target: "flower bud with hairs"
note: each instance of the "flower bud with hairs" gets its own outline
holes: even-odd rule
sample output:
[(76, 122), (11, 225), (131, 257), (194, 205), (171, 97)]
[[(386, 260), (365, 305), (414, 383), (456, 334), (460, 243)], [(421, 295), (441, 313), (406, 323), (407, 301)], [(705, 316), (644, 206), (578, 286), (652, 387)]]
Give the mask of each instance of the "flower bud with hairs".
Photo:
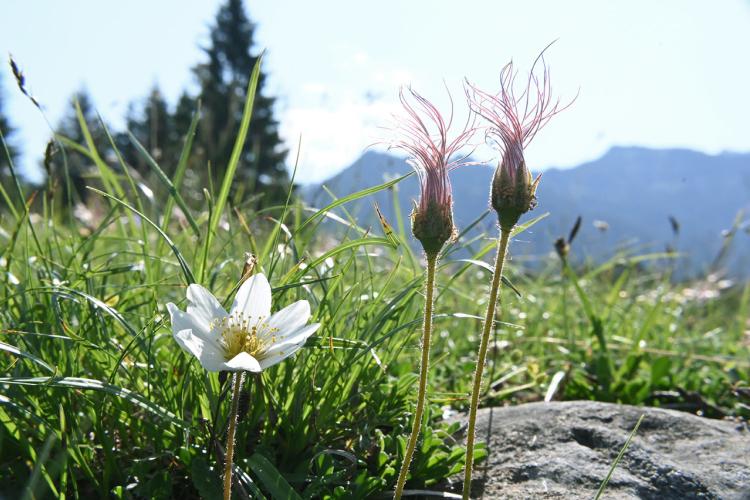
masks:
[(399, 134), (398, 139), (391, 144), (391, 148), (400, 149), (408, 154), (408, 161), (419, 177), (420, 187), (420, 198), (411, 215), (413, 235), (421, 242), (427, 256), (437, 255), (444, 244), (454, 236), (452, 191), (448, 174), (450, 170), (468, 163), (466, 156), (454, 157), (467, 143), (475, 129), (467, 124), (455, 138), (449, 140), (448, 135), (452, 120), (452, 112), (447, 122), (433, 104), (409, 87), (407, 95), (402, 88), (398, 95), (406, 113), (400, 119), (396, 130)]
[[(524, 91), (517, 97), (515, 93), (515, 74), (512, 62), (506, 65), (500, 73), (500, 92), (496, 94), (487, 93), (466, 81), (466, 93), (473, 111), (489, 123), (485, 138), (502, 152), (502, 157), (493, 177), (490, 201), (498, 215), (500, 232), (486, 315), (484, 320), (472, 390), (467, 429), (467, 444), (462, 499), (470, 499), (477, 411), (490, 336), (500, 298), (500, 286), (510, 238), (513, 229), (523, 214), (534, 208), (536, 201), (536, 192), (541, 176), (533, 179), (524, 159), (524, 150), (539, 130), (556, 114), (566, 108), (551, 99), (549, 72), (541, 52), (532, 67)], [(541, 77), (534, 71), (541, 60)]]
[(468, 122), (462, 131), (452, 140), (447, 139), (452, 120), (452, 111), (447, 123), (433, 104), (410, 88), (407, 95), (402, 87), (399, 96), (406, 113), (398, 123), (399, 138), (390, 146), (405, 151), (409, 157), (408, 161), (417, 173), (420, 183), (420, 200), (415, 205), (411, 216), (413, 234), (421, 243), (425, 252), (427, 267), (425, 277), (425, 302), (419, 382), (416, 407), (413, 415), (412, 430), (404, 452), (404, 457), (394, 492), (394, 499), (399, 500), (403, 494), (411, 462), (420, 432), (423, 412), (425, 408), (433, 311), (433, 302), (437, 261), (440, 251), (447, 241), (454, 237), (455, 231), (452, 210), (452, 194), (448, 171), (468, 163), (466, 156), (451, 160), (467, 143), (475, 130)]
[[(488, 122), (486, 133), (487, 140), (502, 152), (502, 157), (493, 177), (491, 192), (491, 205), (498, 214), (501, 228), (505, 230), (511, 230), (522, 215), (536, 206), (536, 190), (542, 175), (533, 178), (524, 160), (524, 151), (539, 130), (548, 123), (550, 119), (571, 104), (560, 107), (560, 100), (552, 100), (549, 73), (542, 52), (537, 58), (527, 78), (525, 89), (517, 96), (515, 90), (515, 79), (517, 75), (511, 61), (502, 69), (500, 75), (500, 91), (496, 94), (491, 94), (480, 89), (467, 81), (467, 94), (473, 111)], [(536, 71), (541, 61), (541, 75)]]

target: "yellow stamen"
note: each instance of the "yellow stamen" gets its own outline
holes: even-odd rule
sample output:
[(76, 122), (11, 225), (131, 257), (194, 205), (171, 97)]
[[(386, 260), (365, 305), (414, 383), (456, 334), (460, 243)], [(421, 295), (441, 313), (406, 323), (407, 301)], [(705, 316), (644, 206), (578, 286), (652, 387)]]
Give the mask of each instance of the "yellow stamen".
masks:
[(241, 313), (236, 313), (232, 315), (211, 323), (211, 328), (221, 328), (221, 342), (225, 350), (224, 356), (226, 360), (230, 360), (240, 353), (245, 352), (257, 359), (261, 358), (265, 352), (276, 342), (276, 335), (269, 335), (277, 332), (279, 328), (272, 328), (260, 318), (254, 321), (252, 317), (246, 317)]

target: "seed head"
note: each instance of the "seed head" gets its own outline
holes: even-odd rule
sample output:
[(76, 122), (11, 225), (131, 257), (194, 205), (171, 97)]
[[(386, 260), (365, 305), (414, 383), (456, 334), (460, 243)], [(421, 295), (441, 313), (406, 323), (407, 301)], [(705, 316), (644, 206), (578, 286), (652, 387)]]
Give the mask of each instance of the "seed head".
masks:
[(397, 128), (399, 137), (390, 147), (404, 150), (408, 155), (408, 161), (417, 174), (420, 184), (420, 198), (411, 215), (413, 235), (421, 242), (427, 256), (434, 256), (455, 233), (452, 210), (452, 192), (448, 174), (451, 169), (467, 164), (467, 156), (451, 159), (459, 150), (465, 146), (475, 129), (467, 123), (463, 130), (453, 140), (449, 140), (448, 134), (452, 121), (452, 111), (447, 123), (432, 103), (409, 87), (407, 95), (402, 88), (399, 94), (400, 100), (406, 112), (399, 120)]
[[(491, 192), (491, 205), (498, 214), (501, 229), (510, 230), (517, 223), (521, 215), (534, 208), (536, 204), (536, 190), (542, 175), (534, 179), (527, 166), (524, 157), (524, 151), (539, 130), (555, 115), (571, 104), (561, 107), (559, 100), (552, 101), (549, 74), (549, 70), (544, 61), (544, 50), (537, 58), (528, 76), (525, 88), (518, 97), (515, 92), (515, 79), (517, 74), (511, 61), (500, 72), (500, 91), (496, 94), (489, 94), (467, 81), (466, 90), (472, 110), (487, 121), (486, 140), (502, 152), (502, 157), (493, 177)], [(541, 75), (535, 70), (541, 61)]]

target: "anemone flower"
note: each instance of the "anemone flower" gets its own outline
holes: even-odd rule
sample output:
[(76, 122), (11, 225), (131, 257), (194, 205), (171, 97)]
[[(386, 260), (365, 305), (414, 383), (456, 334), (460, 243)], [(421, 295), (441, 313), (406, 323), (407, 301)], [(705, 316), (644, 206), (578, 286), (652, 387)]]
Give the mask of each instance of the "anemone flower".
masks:
[[(491, 189), (491, 203), (498, 215), (500, 234), (486, 315), (484, 321), (472, 391), (467, 432), (467, 442), (463, 488), (463, 499), (468, 500), (470, 495), (476, 420), (482, 378), (490, 334), (494, 321), (499, 300), (499, 288), (510, 236), (521, 215), (532, 209), (536, 202), (536, 191), (540, 178), (532, 179), (524, 158), (524, 150), (537, 133), (555, 115), (570, 105), (560, 107), (560, 100), (552, 100), (549, 73), (542, 52), (535, 61), (529, 74), (525, 88), (518, 96), (515, 92), (515, 82), (516, 74), (511, 61), (500, 72), (500, 92), (492, 95), (467, 82), (466, 93), (473, 111), (488, 122), (486, 138), (502, 151), (502, 158), (494, 174)], [(541, 76), (535, 71), (540, 60), (542, 65)]]
[(433, 104), (413, 90), (409, 88), (410, 101), (402, 87), (399, 96), (406, 113), (399, 121), (397, 129), (400, 137), (390, 146), (407, 152), (409, 162), (417, 174), (420, 184), (420, 198), (411, 215), (413, 234), (422, 244), (427, 260), (427, 268), (425, 286), (425, 303), (420, 371), (420, 379), (412, 429), (401, 469), (397, 481), (394, 498), (399, 499), (402, 494), (420, 430), (425, 401), (429, 360), (430, 341), (432, 326), (433, 299), (436, 265), (440, 250), (455, 233), (452, 210), (452, 198), (449, 171), (467, 163), (467, 156), (453, 158), (467, 143), (475, 129), (468, 124), (450, 141), (448, 135), (452, 120), (452, 113), (447, 122)]
[(196, 357), (207, 371), (244, 371), (257, 373), (296, 353), (310, 336), (320, 327), (319, 323), (306, 325), (311, 315), (309, 303), (305, 300), (298, 301), (271, 315), (271, 289), (265, 275), (259, 274), (248, 278), (239, 288), (229, 313), (224, 310), (218, 301), (208, 290), (197, 284), (191, 284), (187, 291), (188, 304), (186, 313), (172, 303), (166, 304), (171, 316), (173, 336), (182, 349)]
[(224, 483), (224, 500), (230, 500), (231, 496), (234, 447), (234, 440), (241, 388), (245, 372), (258, 373), (296, 353), (310, 336), (319, 328), (320, 324), (307, 324), (310, 317), (310, 306), (306, 300), (300, 300), (282, 309), (274, 314), (270, 314), (272, 299), (270, 286), (265, 276), (258, 274), (247, 279), (239, 288), (229, 313), (224, 310), (218, 301), (208, 290), (197, 284), (191, 284), (187, 291), (188, 306), (186, 311), (181, 310), (171, 303), (167, 304), (171, 319), (174, 338), (183, 350), (197, 358), (202, 366), (209, 371), (232, 371), (232, 395), (225, 452)]

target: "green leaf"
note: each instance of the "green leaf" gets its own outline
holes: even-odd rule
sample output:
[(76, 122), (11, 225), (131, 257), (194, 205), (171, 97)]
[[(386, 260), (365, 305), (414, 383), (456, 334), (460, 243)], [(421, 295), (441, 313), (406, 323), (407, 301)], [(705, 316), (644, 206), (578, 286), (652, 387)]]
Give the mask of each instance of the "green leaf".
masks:
[(660, 383), (662, 379), (668, 376), (671, 370), (672, 362), (670, 358), (666, 357), (660, 357), (651, 362), (651, 377), (650, 382), (652, 386), (654, 386)]
[(219, 477), (216, 470), (211, 471), (205, 459), (201, 457), (197, 457), (192, 459), (190, 466), (191, 473), (190, 475), (193, 483), (203, 500), (222, 500), (222, 485), (218, 479)]
[(169, 411), (138, 394), (130, 390), (97, 380), (75, 377), (5, 377), (0, 379), (0, 384), (8, 384), (32, 386), (45, 386), (100, 391), (126, 400), (142, 408), (152, 414), (182, 429), (188, 429), (189, 425)]
[(274, 499), (284, 499), (301, 500), (301, 498), (269, 460), (259, 453), (254, 453), (247, 461), (255, 474), (264, 487)]

